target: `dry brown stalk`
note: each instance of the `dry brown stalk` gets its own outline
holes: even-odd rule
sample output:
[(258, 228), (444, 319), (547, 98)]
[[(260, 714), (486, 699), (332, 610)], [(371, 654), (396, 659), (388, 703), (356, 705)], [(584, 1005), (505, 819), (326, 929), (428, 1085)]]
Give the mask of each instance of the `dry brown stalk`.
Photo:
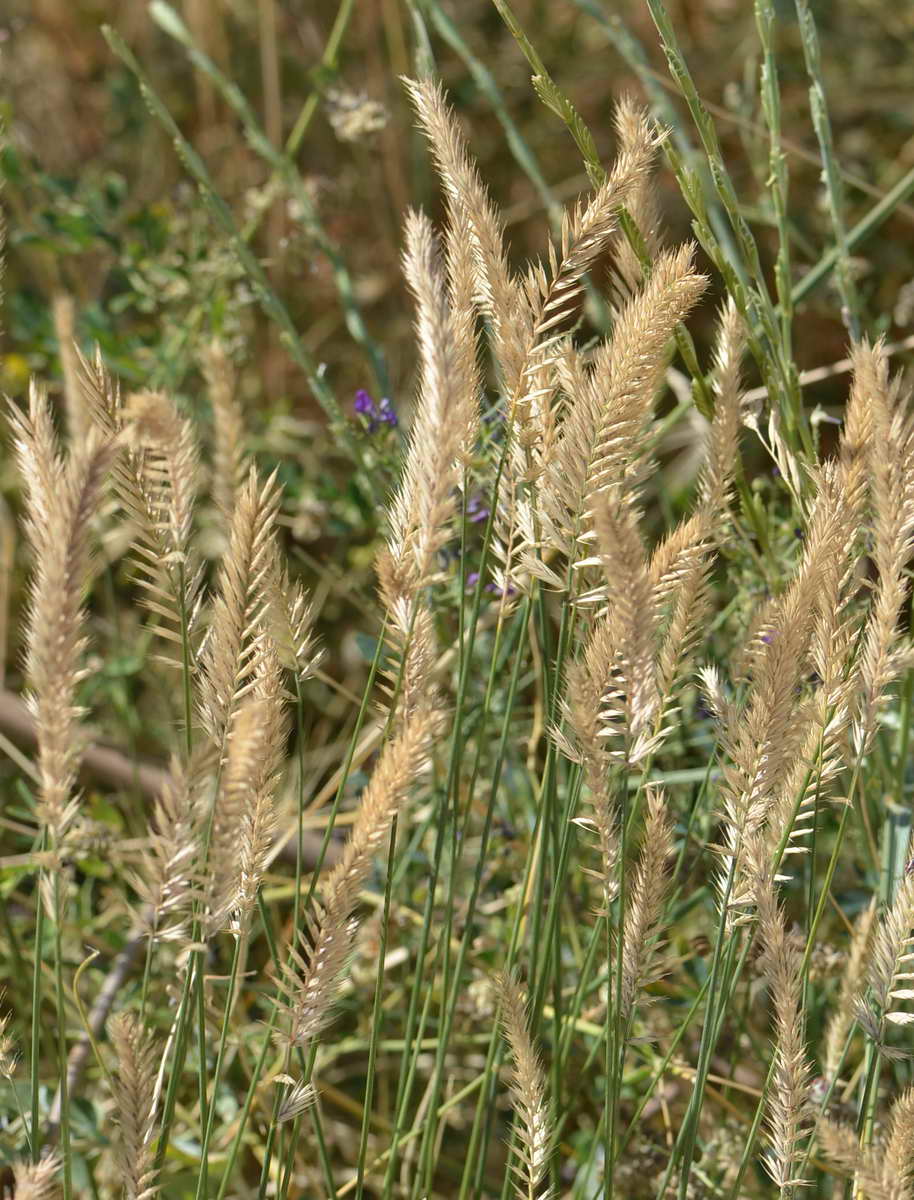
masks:
[(63, 378), (63, 393), (67, 432), (71, 442), (77, 442), (84, 436), (91, 423), (84, 404), (79, 377), (79, 360), (74, 339), (75, 331), (75, 304), (72, 296), (66, 292), (57, 292), (52, 299), (52, 314)]

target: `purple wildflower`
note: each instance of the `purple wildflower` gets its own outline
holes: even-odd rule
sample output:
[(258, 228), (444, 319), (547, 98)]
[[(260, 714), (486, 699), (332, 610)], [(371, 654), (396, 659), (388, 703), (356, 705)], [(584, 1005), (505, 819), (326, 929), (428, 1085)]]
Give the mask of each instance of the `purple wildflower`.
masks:
[(467, 506), (467, 517), (471, 523), (480, 523), (487, 520), (489, 515), (489, 508), (483, 503), (483, 499), (478, 495), (474, 495), (469, 500)]
[(380, 401), (378, 422), (387, 424), (393, 427), (397, 427), (398, 423), (398, 418), (395, 410), (389, 398), (383, 397)]
[(364, 389), (360, 389), (356, 391), (353, 407), (355, 412), (369, 416), (373, 418), (375, 414), (374, 402), (370, 394)]
[(493, 581), (486, 584), (485, 590), (501, 598), (505, 594), (509, 596), (514, 595), (516, 590), (510, 583), (505, 593), (497, 583)]
[(465, 589), (468, 592), (472, 591), (478, 582), (479, 578), (479, 571), (472, 571), (466, 576)]

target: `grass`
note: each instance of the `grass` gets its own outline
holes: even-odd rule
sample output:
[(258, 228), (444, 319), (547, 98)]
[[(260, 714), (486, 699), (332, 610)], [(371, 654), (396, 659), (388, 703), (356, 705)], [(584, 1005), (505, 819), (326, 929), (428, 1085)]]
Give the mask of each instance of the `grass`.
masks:
[[(695, 14), (657, 0), (615, 12), (582, 0), (545, 15), (533, 2), (451, 9), (435, 0), (381, 6), (389, 112), (341, 84), (340, 65), (365, 36), (357, 5), (338, 6), (302, 82), (282, 48), (290, 14), (272, 0), (255, 6), (263, 94), (232, 61), (233, 24), (220, 10), (211, 26), (156, 0), (143, 37), (121, 17), (90, 35), (110, 48), (122, 115), (148, 146), (169, 146), (196, 189), (169, 208), (125, 198), (96, 162), (69, 178), (27, 144), (28, 101), (13, 97), (5, 156), (9, 418), (5, 680), (1, 687), (0, 1158), (15, 1196), (525, 1198), (841, 1197), (901, 1200), (914, 1194), (914, 1104), (910, 1060), (912, 938), (910, 559), (914, 550), (914, 422), (889, 300), (854, 255), (884, 256), (914, 185), (903, 162), (874, 188), (842, 161), (847, 100), (831, 52), (857, 30), (761, 0), (749, 18), (715, 26), (749, 61), (739, 97), (719, 106), (720, 65), (697, 51)], [(380, 263), (398, 261), (404, 285), (386, 290), (384, 322), (366, 284), (370, 236), (334, 216), (303, 162), (331, 128), (371, 185), (386, 176), (391, 197), (364, 218)], [(648, 99), (620, 98), (610, 120), (574, 75), (581, 34), (616, 47)], [(202, 130), (180, 112), (167, 61), (206, 117)], [(497, 201), (517, 181), (522, 215)], [(20, 389), (17, 357), (39, 377)]]

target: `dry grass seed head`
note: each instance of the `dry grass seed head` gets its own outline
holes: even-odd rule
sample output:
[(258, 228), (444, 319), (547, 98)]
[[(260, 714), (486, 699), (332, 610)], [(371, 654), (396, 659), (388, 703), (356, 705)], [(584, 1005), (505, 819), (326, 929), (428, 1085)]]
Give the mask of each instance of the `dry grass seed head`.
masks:
[(236, 394), (236, 383), (234, 366), (223, 343), (214, 339), (203, 351), (202, 360), (203, 372), (212, 411), (213, 433), (212, 460), (212, 495), (225, 523), (226, 536), (237, 496), (243, 486), (247, 472), (244, 416)]
[(524, 995), (515, 976), (507, 974), (498, 977), (497, 986), (501, 1003), (501, 1020), (513, 1061), (510, 1089), (516, 1118), (515, 1131), (517, 1136), (514, 1145), (516, 1160), (510, 1165), (516, 1177), (515, 1194), (523, 1200), (532, 1200), (545, 1174), (548, 1164), (553, 1135), (552, 1121), (546, 1098), (546, 1078), (539, 1054), (530, 1037)]
[(765, 1166), (775, 1183), (784, 1191), (802, 1183), (796, 1172), (802, 1158), (802, 1146), (809, 1132), (811, 1068), (806, 1053), (802, 1001), (802, 982), (799, 951), (788, 936), (776, 896), (773, 872), (763, 863), (757, 875), (755, 893), (759, 928), (763, 944), (763, 954), (760, 964), (768, 983), (775, 1020), (775, 1071), (769, 1095), (767, 1119), (774, 1157), (765, 1160)]
[(207, 638), (200, 654), (202, 669), (199, 687), (201, 718), (212, 743), (221, 751), (233, 718), (245, 695), (255, 686), (257, 664), (264, 651), (265, 641), (264, 622), (269, 606), (267, 582), (275, 559), (275, 524), (281, 497), (275, 473), (261, 484), (253, 466), (239, 496), (232, 518), (228, 550), (222, 560)]
[(254, 688), (239, 702), (228, 735), (224, 767), (213, 814), (208, 863), (210, 920), (215, 928), (224, 928), (230, 916), (241, 933), (246, 933), (265, 868), (275, 826), (275, 793), (284, 759), (288, 725), (279, 661), (269, 637), (264, 637), (255, 668)]
[(306, 1045), (316, 1038), (328, 1020), (348, 963), (357, 922), (354, 915), (360, 891), (371, 869), (374, 857), (389, 837), (394, 818), (403, 809), (412, 784), (424, 770), (439, 723), (435, 713), (419, 710), (407, 715), (393, 738), (385, 745), (361, 799), (350, 836), (339, 859), (323, 886), (321, 903), (309, 917), (301, 948), (290, 947), (290, 963), (282, 971), (277, 982), (287, 1020), (286, 1027), (276, 1035), (279, 1041), (290, 1046)]
[(82, 712), (76, 702), (76, 689), (84, 676), (85, 628), (83, 601), (90, 577), (90, 523), (98, 508), (103, 480), (114, 454), (114, 443), (92, 434), (75, 448), (66, 461), (61, 457), (44, 393), (32, 388), (27, 416), (14, 409), (11, 417), (18, 460), (27, 495), (26, 529), (34, 559), (26, 633), (26, 671), (28, 701), (35, 719), (38, 738), (38, 818), (57, 844), (67, 831), (77, 811), (73, 795), (82, 751), (80, 727)]
[(38, 1163), (16, 1163), (13, 1168), (16, 1200), (56, 1200), (60, 1193), (58, 1178), (60, 1173), (61, 1161), (57, 1153), (51, 1153), (42, 1158)]
[(154, 1162), (155, 1086), (160, 1052), (135, 1014), (121, 1013), (113, 1017), (109, 1024), (110, 1035), (117, 1059), (117, 1068), (114, 1084), (116, 1115), (120, 1136), (115, 1145), (115, 1153), (125, 1197), (129, 1200), (150, 1200), (156, 1193)]

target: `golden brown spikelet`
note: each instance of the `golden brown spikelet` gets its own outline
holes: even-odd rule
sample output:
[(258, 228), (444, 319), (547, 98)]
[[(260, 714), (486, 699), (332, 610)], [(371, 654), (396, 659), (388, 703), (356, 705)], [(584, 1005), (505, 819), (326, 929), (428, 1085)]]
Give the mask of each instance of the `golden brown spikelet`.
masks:
[(871, 956), (871, 942), (877, 906), (874, 899), (860, 914), (856, 921), (847, 962), (828, 1023), (825, 1038), (824, 1069), (826, 1079), (830, 1082), (837, 1078), (847, 1039), (856, 1018), (856, 1013), (860, 1005), (866, 981), (868, 964)]
[(75, 304), (71, 294), (59, 291), (52, 298), (52, 315), (63, 377), (63, 394), (67, 431), (71, 442), (77, 442), (85, 435), (91, 423), (89, 416), (85, 409), (79, 377), (79, 359), (76, 351), (75, 334)]
[(898, 621), (909, 587), (905, 569), (914, 551), (914, 419), (900, 400), (900, 380), (891, 381), (884, 343), (870, 347), (864, 344), (854, 350), (855, 386), (867, 394), (871, 436), (866, 448), (874, 526), (871, 556), (879, 576), (859, 658), (859, 697), (854, 739), (858, 753), (865, 752), (875, 734), (878, 716), (887, 688), (912, 661), (910, 650), (899, 639)]
[(591, 538), (599, 493), (621, 486), (629, 493), (637, 481), (653, 399), (666, 364), (666, 347), (673, 332), (703, 291), (706, 279), (693, 271), (693, 247), (663, 253), (655, 263), (650, 278), (619, 315), (610, 340), (599, 347), (582, 385), (578, 377), (577, 394), (569, 396), (553, 455), (542, 484), (546, 535), (551, 546), (574, 561), (581, 557), (579, 542)]
[(227, 532), (236, 499), (244, 483), (247, 472), (244, 417), (236, 395), (234, 367), (223, 343), (215, 338), (205, 349), (202, 356), (203, 372), (212, 411), (213, 433), (212, 462), (212, 496), (225, 521)]
[(462, 134), (438, 84), (430, 80), (404, 80), (422, 129), (429, 141), (453, 222), (453, 214), (460, 210), (474, 251), (476, 300), (492, 326), (494, 350), (508, 389), (512, 393), (523, 372), (524, 349), (531, 322), (521, 289), (511, 274), (504, 245), (503, 224), (467, 152)]
[(875, 1145), (861, 1145), (856, 1131), (828, 1119), (819, 1122), (818, 1137), (825, 1155), (847, 1174), (853, 1175), (856, 1188), (866, 1200), (911, 1200), (914, 1171), (914, 1089), (909, 1088), (895, 1099), (890, 1112), (887, 1135)]
[(699, 494), (702, 503), (717, 519), (727, 508), (732, 480), (739, 454), (738, 448), (741, 419), (741, 385), (740, 364), (746, 340), (745, 327), (732, 299), (728, 299), (719, 313), (713, 378), (715, 398), (714, 413), (709, 431), (707, 453), (699, 481)]
[[(421, 704), (429, 689), (431, 665), (435, 658), (431, 617), (419, 597), (434, 575), (437, 552), (453, 533), (456, 488), (461, 481), (459, 466), (475, 443), (478, 412), (475, 326), (468, 306), (466, 270), (455, 247), (449, 253), (455, 284), (449, 288), (431, 225), (422, 214), (412, 213), (407, 219), (404, 270), (416, 303), (420, 366), (419, 394), (401, 483), (389, 507), (390, 537), (376, 564), (380, 590), (387, 613), (389, 637), (394, 654), (388, 670), (392, 685), (399, 679), (403, 712)], [(460, 307), (451, 309), (452, 298)]]
[[(657, 554), (652, 557), (650, 570), (660, 635), (656, 672), (662, 722), (668, 723), (680, 685), (688, 675), (691, 661), (701, 638), (705, 635), (710, 608), (709, 581), (716, 538), (720, 533), (703, 507), (694, 517), (683, 521), (682, 540), (679, 552), (664, 574), (655, 579), (655, 572), (660, 565)], [(655, 736), (661, 737), (664, 732), (659, 720), (655, 720)]]
[(35, 557), (26, 635), (26, 672), (28, 699), (36, 724), (38, 743), (38, 818), (57, 846), (75, 816), (76, 804), (73, 794), (81, 755), (81, 710), (76, 702), (77, 688), (85, 673), (83, 662), (85, 648), (83, 600), (90, 569), (90, 524), (99, 503), (104, 476), (112, 460), (114, 445), (93, 435), (75, 448), (66, 462), (59, 455), (45, 396), (35, 387), (30, 395), (28, 416), (13, 409), (12, 420), (17, 456), (27, 493), (26, 531)]
[(774, 1157), (765, 1159), (766, 1168), (783, 1195), (803, 1182), (797, 1172), (802, 1156), (802, 1145), (809, 1132), (809, 1089), (811, 1073), (805, 1045), (802, 999), (802, 981), (800, 953), (788, 936), (776, 896), (773, 872), (764, 865), (756, 878), (755, 896), (759, 929), (764, 949), (760, 964), (768, 983), (775, 1023), (775, 1071), (768, 1097), (767, 1119)]
[(482, 388), (475, 302), (473, 253), (469, 219), (462, 207), (452, 211), (444, 232), (444, 248), (451, 327), (453, 336), (456, 373), (462, 384), (455, 397), (459, 411), (454, 414), (454, 419), (461, 431), (461, 443), (458, 449), (459, 462), (463, 468), (468, 468), (477, 449)]
[[(650, 258), (654, 260), (660, 249), (659, 215), (657, 203), (657, 190), (648, 171), (634, 183), (625, 200), (626, 209)], [(615, 104), (614, 121), (621, 156), (646, 143), (655, 145), (659, 143), (649, 112), (628, 95)], [(626, 239), (620, 237), (612, 274), (614, 297), (617, 309), (633, 295), (642, 281), (644, 272), (639, 258)]]
[(265, 586), (269, 607), (269, 630), (282, 665), (294, 673), (300, 683), (311, 677), (319, 665), (324, 653), (315, 646), (314, 624), (316, 613), (300, 581), (291, 582), (281, 556), (276, 552), (272, 568), (267, 574)]
[(182, 937), (190, 916), (190, 907), (194, 892), (193, 882), (199, 845), (195, 779), (193, 771), (173, 757), (168, 776), (154, 805), (148, 848), (144, 854), (142, 868), (133, 876), (133, 886), (142, 902), (137, 921), (138, 928), (154, 940), (169, 940)]
[(265, 642), (264, 623), (269, 606), (267, 582), (275, 560), (275, 522), (281, 496), (274, 474), (261, 484), (253, 466), (238, 498), (232, 519), (229, 543), (219, 573), (207, 639), (201, 651), (200, 707), (203, 724), (214, 746), (221, 751), (233, 718), (243, 698), (254, 687), (257, 662)]
[(120, 498), (135, 528), (133, 549), (137, 568), (135, 580), (142, 590), (144, 605), (157, 617), (157, 633), (174, 645), (183, 647), (185, 632), (192, 623), (201, 582), (201, 567), (193, 550), (193, 522), (199, 471), (197, 440), (191, 422), (181, 415), (171, 398), (159, 392), (140, 392), (128, 396), (120, 417), (131, 449), (131, 469), (135, 486), (122, 487)]
[(115, 503), (126, 519), (138, 586), (142, 589), (144, 603), (156, 619), (156, 633), (173, 646), (184, 646), (183, 628), (192, 626), (201, 582), (201, 567), (194, 553), (192, 536), (194, 509), (199, 476), (198, 448), (192, 423), (182, 416), (171, 398), (159, 392), (140, 392), (123, 399), (118, 384), (108, 376), (98, 350), (93, 361), (79, 354), (79, 380), (83, 404), (92, 424), (107, 438), (119, 437), (120, 450), (112, 465), (110, 476)]
[(471, 353), (475, 360), (474, 343), (459, 353), (448, 302), (448, 291), (431, 222), (421, 213), (410, 213), (407, 219), (404, 271), (416, 304), (416, 323), (421, 375), (419, 398), (411, 432), (404, 477), (390, 510), (390, 553), (409, 581), (404, 590), (421, 588), (428, 578), (434, 556), (450, 532), (449, 521), (453, 516), (453, 496), (461, 450), (474, 435), (462, 425), (469, 407), (467, 399), (475, 383), (475, 373), (469, 380), (463, 376)]
[(119, 1137), (115, 1141), (115, 1155), (126, 1200), (151, 1200), (159, 1190), (155, 1180), (154, 1156), (155, 1096), (156, 1074), (159, 1062), (159, 1050), (136, 1016), (130, 1013), (119, 1013), (109, 1022), (109, 1032), (118, 1063), (113, 1086)]
[(826, 1158), (830, 1159), (841, 1171), (854, 1177), (855, 1185), (865, 1200), (909, 1200), (907, 1193), (887, 1187), (877, 1157), (877, 1151), (872, 1147), (861, 1148), (855, 1130), (826, 1118), (819, 1122), (817, 1132), (819, 1142)]
[(765, 840), (767, 854), (772, 858), (787, 836), (785, 856), (806, 853), (804, 842), (811, 832), (817, 812), (829, 800), (849, 758), (849, 730), (853, 716), (854, 696), (854, 658), (860, 623), (853, 602), (857, 587), (855, 573), (857, 558), (854, 533), (855, 517), (844, 490), (840, 469), (830, 462), (809, 473), (817, 492), (817, 508), (828, 512), (834, 527), (833, 554), (819, 556), (813, 623), (810, 639), (808, 668), (814, 683), (811, 695), (802, 703), (804, 739), (791, 769), (787, 773), (771, 806)]
[(707, 279), (694, 271), (694, 246), (687, 244), (677, 250), (662, 254), (654, 264), (649, 280), (620, 314), (609, 342), (597, 349), (591, 381), (592, 394), (589, 408), (596, 418), (591, 436), (587, 440), (587, 474), (584, 491), (585, 510), (590, 511), (595, 497), (608, 487), (618, 485), (621, 473), (629, 470), (641, 451), (636, 441), (643, 432), (657, 388), (666, 365), (665, 352), (676, 325), (683, 320), (706, 287)]
[(510, 1164), (515, 1178), (514, 1194), (521, 1200), (531, 1200), (538, 1195), (543, 1200), (546, 1196), (539, 1189), (548, 1165), (553, 1136), (553, 1125), (546, 1097), (546, 1079), (540, 1058), (529, 1033), (524, 995), (516, 978), (508, 974), (498, 977), (497, 986), (501, 1004), (501, 1021), (513, 1061), (513, 1067), (510, 1086), (515, 1118), (516, 1140), (513, 1145), (516, 1160)]
[(16, 1163), (13, 1168), (16, 1200), (56, 1200), (60, 1193), (58, 1182), (61, 1163), (58, 1154), (48, 1154), (37, 1163)]
[(611, 613), (598, 624), (581, 661), (570, 663), (567, 672), (566, 720), (573, 733), (574, 741), (555, 731), (559, 747), (568, 758), (581, 764), (586, 787), (585, 796), (590, 814), (574, 818), (577, 825), (596, 833), (600, 852), (600, 870), (595, 873), (600, 882), (602, 895), (602, 910), (604, 914), (617, 891), (617, 869), (619, 852), (618, 807), (611, 776), (615, 756), (603, 735), (602, 711), (605, 681), (610, 678), (616, 661), (616, 635)]
[(659, 702), (655, 664), (656, 622), (654, 618), (653, 590), (643, 545), (633, 510), (624, 505), (619, 494), (609, 494), (594, 514), (600, 561), (604, 571), (607, 600), (616, 632), (615, 680), (606, 682), (608, 686), (603, 696), (604, 733), (619, 732), (625, 737), (625, 756), (632, 762), (640, 758), (638, 736), (652, 728)]
[(641, 851), (626, 912), (622, 953), (622, 1016), (623, 1028), (627, 1027), (640, 994), (663, 973), (657, 962), (658, 942), (662, 934), (661, 922), (669, 888), (668, 868), (673, 849), (673, 825), (662, 788), (648, 787), (646, 794), (647, 807)]
[(862, 520), (867, 506), (870, 457), (870, 448), (873, 442), (873, 422), (872, 397), (884, 384), (882, 368), (879, 358), (867, 342), (861, 342), (852, 347), (852, 381), (843, 421), (839, 446), (839, 459), (843, 486), (848, 504), (858, 513), (858, 522)]
[(888, 1131), (885, 1141), (884, 1176), (898, 1192), (900, 1196), (909, 1200), (914, 1188), (914, 1087), (908, 1087), (892, 1104)]
[[(0, 1015), (0, 1075), (10, 1082), (19, 1057), (15, 1040), (7, 1033), (10, 1017), (6, 1015)], [(0, 1000), (4, 1000), (4, 995), (0, 992)]]
[(316, 1092), (313, 1086), (300, 1080), (294, 1082), (290, 1080), (291, 1086), (282, 1101), (276, 1118), (279, 1123), (290, 1121), (302, 1114), (316, 1101)]
[[(751, 888), (746, 889), (746, 844), (763, 828), (803, 750), (812, 715), (801, 696), (800, 685), (806, 671), (825, 567), (841, 553), (841, 514), (834, 509), (829, 491), (822, 491), (816, 500), (799, 569), (785, 591), (770, 605), (755, 642), (752, 660), (753, 682), (740, 714), (727, 709), (727, 722), (720, 730), (721, 743), (730, 763), (724, 768), (720, 789), (723, 806), (727, 864), (718, 881), (722, 894), (730, 890), (729, 904), (734, 910), (751, 901)], [(777, 842), (788, 831), (779, 828), (773, 836)]]
[(353, 936), (358, 923), (354, 915), (360, 890), (370, 871), (375, 856), (387, 840), (395, 817), (404, 807), (410, 788), (425, 767), (439, 722), (433, 713), (419, 710), (406, 715), (395, 736), (384, 747), (360, 801), (350, 835), (339, 860), (326, 879), (320, 904), (308, 917), (301, 947), (289, 948), (290, 961), (284, 967), (277, 982), (287, 1020), (277, 1039), (289, 1046), (302, 1046), (314, 1041), (328, 1020), (351, 952)]
[(240, 703), (230, 726), (224, 766), (213, 814), (207, 870), (210, 883), (208, 899), (211, 929), (226, 928), (230, 917), (237, 931), (245, 935), (265, 868), (275, 826), (274, 797), (283, 761), (288, 727), (279, 662), (270, 640), (266, 638), (257, 662), (254, 686)]
[[(890, 1056), (896, 1053), (886, 1040), (890, 1028), (904, 1028), (914, 1024), (914, 1012), (910, 1011), (910, 1003), (914, 998), (914, 890), (914, 874), (906, 874), (899, 880), (893, 900), (882, 915), (873, 938), (868, 968), (869, 991), (864, 1002), (858, 1005), (855, 1015), (867, 1034), (880, 1048), (883, 1054)], [(914, 838), (907, 850), (908, 861), (914, 852)]]
[(564, 213), (559, 247), (550, 246), (550, 272), (535, 271), (533, 277), (536, 287), (532, 306), (534, 314), (532, 344), (526, 355), (528, 363), (535, 347), (545, 348), (554, 337), (556, 330), (568, 322), (576, 309), (583, 292), (583, 280), (618, 228), (620, 207), (631, 203), (633, 195), (645, 187), (658, 141), (647, 121), (630, 124), (627, 136), (621, 140), (619, 152), (603, 183), (583, 202)]

